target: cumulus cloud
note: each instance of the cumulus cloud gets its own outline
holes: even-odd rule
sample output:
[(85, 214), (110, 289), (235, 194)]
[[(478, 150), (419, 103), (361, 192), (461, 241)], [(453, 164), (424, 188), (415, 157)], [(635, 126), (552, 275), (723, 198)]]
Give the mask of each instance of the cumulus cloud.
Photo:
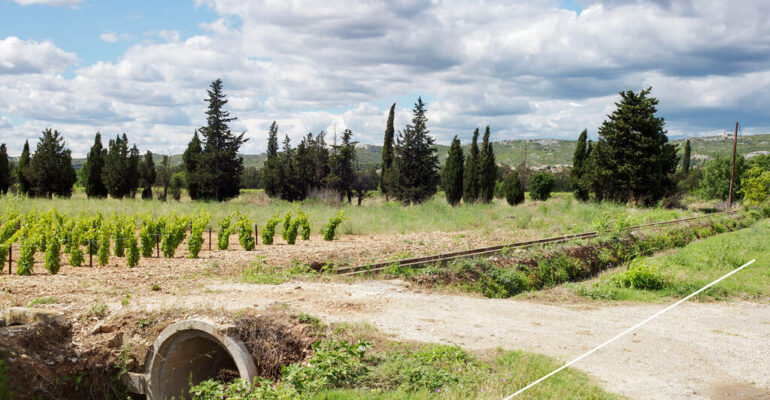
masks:
[[(12, 129), (31, 138), (46, 124), (60, 126), (64, 134), (87, 137), (97, 130), (106, 135), (126, 131), (144, 150), (182, 152), (194, 129), (204, 124), (205, 88), (214, 79), (223, 78), (231, 112), (240, 118), (232, 126), (251, 138), (242, 151), (264, 151), (267, 130), (273, 119), (295, 141), (308, 132), (352, 130), (360, 143), (380, 144), (390, 103), (398, 102), (396, 123), (400, 129), (409, 121), (412, 104), (418, 94), (428, 101), (429, 127), (440, 143), (447, 143), (456, 134), (466, 141), (475, 127), (490, 124), (496, 140), (541, 137), (574, 138), (586, 127), (593, 135), (622, 90), (652, 87), (671, 132), (691, 135), (710, 134), (741, 119), (752, 132), (770, 128), (770, 25), (764, 22), (770, 4), (760, 0), (746, 0), (739, 8), (718, 0), (689, 1), (586, 1), (581, 13), (559, 8), (559, 1), (511, 2), (506, 0), (460, 1), (401, 0), (393, 2), (331, 1), (278, 1), (198, 0), (198, 6), (213, 8), (221, 17), (201, 24), (205, 33), (184, 38), (175, 30), (154, 32), (149, 40), (131, 47), (115, 62), (98, 62), (76, 70), (73, 79), (62, 78), (51, 65), (71, 65), (75, 57), (48, 44), (9, 38), (0, 43), (0, 108), (30, 121)], [(71, 139), (74, 153), (83, 154), (91, 140), (82, 145)], [(102, 41), (120, 40), (118, 33), (104, 32)], [(23, 45), (43, 54), (18, 49)], [(9, 75), (27, 74), (21, 79)]]
[(12, 0), (16, 3), (25, 6), (35, 4), (43, 4), (53, 6), (75, 6), (81, 3), (83, 0)]
[(33, 40), (22, 40), (15, 36), (11, 36), (4, 39), (0, 40), (0, 75), (12, 75), (46, 73), (55, 73), (63, 70), (69, 65), (77, 61), (75, 54), (63, 51), (49, 41), (38, 42)]
[(111, 31), (107, 31), (98, 36), (100, 40), (109, 43), (114, 43), (120, 41), (124, 41), (130, 39), (130, 35), (126, 34), (119, 34), (115, 32)]

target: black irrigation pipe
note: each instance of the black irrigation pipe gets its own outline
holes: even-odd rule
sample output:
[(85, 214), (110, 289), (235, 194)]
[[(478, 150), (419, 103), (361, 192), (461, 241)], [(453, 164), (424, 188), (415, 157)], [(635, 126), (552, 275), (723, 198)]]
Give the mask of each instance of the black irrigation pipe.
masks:
[[(420, 268), (436, 262), (444, 263), (451, 260), (491, 255), (500, 253), (506, 249), (525, 248), (545, 244), (559, 243), (577, 239), (588, 239), (598, 237), (600, 232), (594, 231), (582, 233), (533, 240), (453, 252), (421, 257), (398, 260), (337, 269), (336, 274), (343, 276), (353, 275), (372, 272), (377, 272), (393, 266)], [(710, 217), (722, 214), (734, 214), (735, 210), (716, 213), (674, 220), (644, 224), (628, 227), (631, 231), (643, 228), (676, 224), (696, 220), (705, 217)]]

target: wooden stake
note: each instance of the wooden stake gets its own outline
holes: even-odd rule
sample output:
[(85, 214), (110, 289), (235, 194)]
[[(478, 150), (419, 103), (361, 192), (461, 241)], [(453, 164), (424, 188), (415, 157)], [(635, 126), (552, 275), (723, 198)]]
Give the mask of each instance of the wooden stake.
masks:
[(160, 240), (157, 240), (156, 243), (157, 258), (160, 258), (160, 250), (159, 248)]
[(208, 233), (208, 248), (210, 252), (212, 249), (212, 230), (213, 229), (209, 228)]
[(733, 189), (734, 185), (735, 165), (736, 159), (737, 141), (738, 125), (737, 121), (735, 126), (734, 143), (732, 163), (732, 167), (730, 184), (729, 199), (729, 204), (732, 208), (733, 200)]
[(254, 226), (255, 244), (256, 245), (258, 245), (259, 241), (258, 232), (258, 226), (256, 223)]
[(92, 242), (93, 241), (89, 240), (88, 248), (89, 260), (89, 267), (93, 268), (92, 259)]
[(8, 275), (11, 275), (12, 273), (12, 244), (9, 244), (8, 259), (8, 267), (9, 265)]

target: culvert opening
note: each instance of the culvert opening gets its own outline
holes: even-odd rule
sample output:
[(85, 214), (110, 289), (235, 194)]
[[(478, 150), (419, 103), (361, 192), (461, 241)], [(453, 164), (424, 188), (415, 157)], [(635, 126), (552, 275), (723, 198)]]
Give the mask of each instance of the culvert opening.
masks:
[(208, 379), (215, 379), (229, 381), (240, 376), (238, 368), (232, 356), (217, 338), (205, 332), (194, 330), (187, 330), (179, 333), (166, 342), (167, 346), (162, 347), (157, 355), (157, 363), (154, 367), (152, 373), (154, 380), (158, 384), (157, 388), (160, 400), (172, 398), (183, 399), (189, 398), (188, 392), (191, 384), (194, 385)]

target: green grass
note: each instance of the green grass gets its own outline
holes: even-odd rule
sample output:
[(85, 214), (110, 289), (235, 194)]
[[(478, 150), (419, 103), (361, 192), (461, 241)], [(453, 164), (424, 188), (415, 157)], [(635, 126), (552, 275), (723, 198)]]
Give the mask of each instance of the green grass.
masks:
[(756, 262), (697, 296), (697, 300), (705, 301), (714, 300), (740, 299), (766, 302), (770, 300), (770, 247), (767, 242), (770, 235), (770, 220), (766, 219), (757, 222), (748, 228), (711, 237), (691, 244), (674, 252), (649, 259), (647, 264), (661, 274), (664, 280), (663, 288), (655, 290), (644, 290), (618, 287), (612, 283), (613, 277), (626, 272), (621, 271), (593, 283), (568, 284), (567, 286), (583, 296), (599, 300), (658, 301), (684, 297), (752, 259), (756, 259)]
[(58, 302), (58, 299), (54, 297), (40, 297), (42, 298), (37, 298), (32, 300), (28, 305), (28, 307), (34, 307), (32, 306), (42, 305), (53, 304)]
[[(641, 223), (672, 219), (692, 214), (688, 211), (629, 207), (624, 204), (602, 203), (584, 203), (576, 201), (570, 193), (559, 193), (546, 202), (528, 202), (511, 208), (504, 200), (497, 200), (490, 204), (478, 204), (450, 207), (441, 194), (431, 200), (419, 205), (403, 206), (395, 202), (385, 202), (380, 198), (368, 199), (362, 207), (351, 205), (331, 205), (318, 202), (306, 201), (300, 204), (304, 212), (309, 213), (312, 233), (320, 233), (330, 219), (340, 210), (344, 210), (346, 219), (338, 229), (341, 234), (391, 234), (395, 233), (473, 230), (489, 233), (499, 229), (508, 232), (513, 232), (528, 228), (532, 237), (580, 232), (593, 229), (594, 222), (606, 215), (626, 214), (636, 222)], [(12, 209), (25, 212), (35, 209), (42, 212), (54, 208), (63, 214), (70, 215), (97, 210), (103, 214), (129, 214), (146, 213), (157, 216), (175, 213), (190, 215), (205, 210), (213, 216), (210, 226), (216, 227), (218, 221), (236, 209), (256, 222), (261, 227), (274, 214), (282, 215), (296, 209), (296, 205), (288, 202), (268, 199), (261, 191), (250, 191), (226, 203), (181, 201), (183, 202), (133, 199), (87, 199), (82, 192), (75, 194), (72, 199), (30, 199), (12, 196), (0, 196), (0, 211)]]

